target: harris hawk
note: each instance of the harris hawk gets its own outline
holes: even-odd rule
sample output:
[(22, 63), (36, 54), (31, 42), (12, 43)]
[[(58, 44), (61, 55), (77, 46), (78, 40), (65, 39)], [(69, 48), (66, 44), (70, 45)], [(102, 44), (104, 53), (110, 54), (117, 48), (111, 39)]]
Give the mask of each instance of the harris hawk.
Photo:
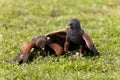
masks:
[[(99, 55), (99, 53), (95, 47), (93, 42), (91, 38), (80, 28), (81, 29), (80, 33), (81, 34), (76, 37), (78, 38), (76, 39), (81, 39), (77, 41), (79, 42), (80, 40), (80, 44), (78, 44), (74, 43), (74, 40), (73, 41), (73, 42), (66, 39), (69, 39), (68, 37), (69, 35), (68, 36), (69, 32), (69, 29), (73, 27), (73, 25), (74, 25), (76, 24), (72, 24), (75, 21), (73, 20), (73, 22), (72, 21), (72, 19), (70, 22), (69, 20), (68, 26), (69, 26), (71, 27), (63, 30), (59, 30), (54, 32), (52, 32), (44, 36), (39, 36), (35, 37), (29, 42), (27, 42), (23, 44), (21, 49), (19, 53), (11, 60), (4, 60), (7, 62), (11, 62), (9, 63), (16, 61), (19, 63), (27, 63), (29, 59), (30, 53), (34, 51), (41, 51), (41, 50), (46, 52), (46, 55), (49, 51), (49, 53), (53, 53), (57, 55), (58, 56), (65, 54), (66, 51), (71, 51), (75, 50), (80, 49), (80, 52), (83, 53), (84, 53), (85, 50), (87, 54), (88, 53), (90, 52), (91, 54), (97, 56), (95, 55)], [(78, 26), (79, 24), (78, 25), (79, 22), (79, 21), (75, 23), (77, 24)], [(74, 37), (72, 38), (71, 36), (70, 39), (71, 39), (75, 39)], [(79, 38), (78, 36), (79, 36), (81, 37)]]

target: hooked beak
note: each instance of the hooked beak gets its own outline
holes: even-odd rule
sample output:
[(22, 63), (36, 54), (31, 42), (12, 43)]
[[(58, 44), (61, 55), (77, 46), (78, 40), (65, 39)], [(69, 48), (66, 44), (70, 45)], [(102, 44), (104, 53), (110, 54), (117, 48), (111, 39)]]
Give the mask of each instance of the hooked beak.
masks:
[(69, 22), (68, 21), (67, 26), (71, 26), (72, 24), (73, 23)]
[(46, 49), (42, 48), (40, 49), (44, 50)]
[(69, 22), (66, 24), (71, 28), (73, 28), (72, 24), (73, 23)]

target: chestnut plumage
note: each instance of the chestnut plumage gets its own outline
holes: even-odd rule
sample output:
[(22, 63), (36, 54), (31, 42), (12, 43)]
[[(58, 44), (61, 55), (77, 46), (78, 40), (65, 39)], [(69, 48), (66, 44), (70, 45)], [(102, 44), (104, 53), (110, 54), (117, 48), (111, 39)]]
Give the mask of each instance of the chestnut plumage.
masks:
[[(99, 55), (99, 54), (92, 41), (90, 37), (81, 29), (82, 30), (78, 33), (81, 33), (78, 35), (77, 33), (77, 36), (80, 36), (80, 38), (77, 38), (80, 39), (80, 43), (79, 40), (78, 41), (79, 44), (76, 44), (77, 40), (74, 44), (74, 40), (73, 43), (72, 40), (73, 38), (74, 39), (74, 37), (70, 39), (71, 42), (69, 44), (67, 43), (66, 42), (67, 39), (66, 38), (70, 36), (66, 35), (70, 32), (66, 32), (69, 30), (67, 29), (63, 29), (65, 30), (61, 30), (50, 33), (48, 35), (44, 36), (39, 36), (35, 37), (29, 42), (24, 43), (22, 46), (22, 47), (20, 51), (12, 60), (6, 62), (11, 62), (16, 61), (20, 63), (22, 62), (24, 63), (28, 62), (29, 56), (31, 52), (32, 48), (34, 52), (34, 50), (36, 50), (40, 51), (43, 50), (44, 47), (44, 51), (47, 53), (50, 52), (48, 53), (53, 53), (57, 55), (58, 56), (63, 55), (64, 53), (64, 49), (67, 48), (67, 50), (72, 51), (77, 49), (81, 49), (80, 50), (83, 54), (85, 49), (88, 53), (89, 51), (91, 52), (95, 55)], [(63, 46), (67, 45), (66, 46), (66, 47)], [(69, 42), (69, 39), (68, 40)]]
[(24, 43), (21, 48), (19, 53), (11, 60), (7, 61), (9, 60), (5, 60), (6, 62), (10, 62), (10, 63), (14, 61), (16, 61), (20, 63), (20, 64), (23, 63), (27, 63), (28, 61), (29, 56), (33, 47), (34, 50), (32, 51), (36, 50), (40, 51), (38, 50), (43, 50), (44, 47), (45, 49), (47, 38), (46, 36), (38, 36), (36, 37), (35, 37), (29, 42)]

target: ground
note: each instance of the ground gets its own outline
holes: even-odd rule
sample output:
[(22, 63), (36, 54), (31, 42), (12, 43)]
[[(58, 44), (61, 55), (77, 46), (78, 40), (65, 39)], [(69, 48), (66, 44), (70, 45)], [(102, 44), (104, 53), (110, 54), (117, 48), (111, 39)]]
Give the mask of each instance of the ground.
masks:
[[(61, 1), (63, 0), (0, 0), (0, 80), (40, 80), (94, 80), (119, 80), (120, 78), (119, 73), (120, 75), (120, 0), (67, 0)], [(68, 57), (61, 56), (61, 57), (48, 56), (44, 58), (40, 56), (35, 59), (31, 62), (27, 64), (19, 65), (16, 63), (10, 64), (3, 62), (3, 60), (8, 59), (8, 60), (13, 58), (19, 51), (22, 44), (31, 40), (34, 36), (50, 34), (48, 33), (58, 30), (67, 28), (67, 27), (66, 23), (72, 18), (77, 18), (81, 20), (82, 27), (85, 31), (92, 39), (96, 47), (100, 53), (100, 57), (84, 57), (72, 59)]]

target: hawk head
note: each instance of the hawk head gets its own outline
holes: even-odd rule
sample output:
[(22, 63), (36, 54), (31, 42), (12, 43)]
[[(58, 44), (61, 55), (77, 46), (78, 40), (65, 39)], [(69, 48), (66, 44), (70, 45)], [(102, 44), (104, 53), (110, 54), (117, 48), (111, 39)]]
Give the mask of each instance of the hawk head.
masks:
[(77, 29), (81, 28), (80, 23), (80, 21), (78, 19), (74, 18), (72, 19), (69, 21), (68, 21), (67, 25), (70, 26), (71, 29)]

